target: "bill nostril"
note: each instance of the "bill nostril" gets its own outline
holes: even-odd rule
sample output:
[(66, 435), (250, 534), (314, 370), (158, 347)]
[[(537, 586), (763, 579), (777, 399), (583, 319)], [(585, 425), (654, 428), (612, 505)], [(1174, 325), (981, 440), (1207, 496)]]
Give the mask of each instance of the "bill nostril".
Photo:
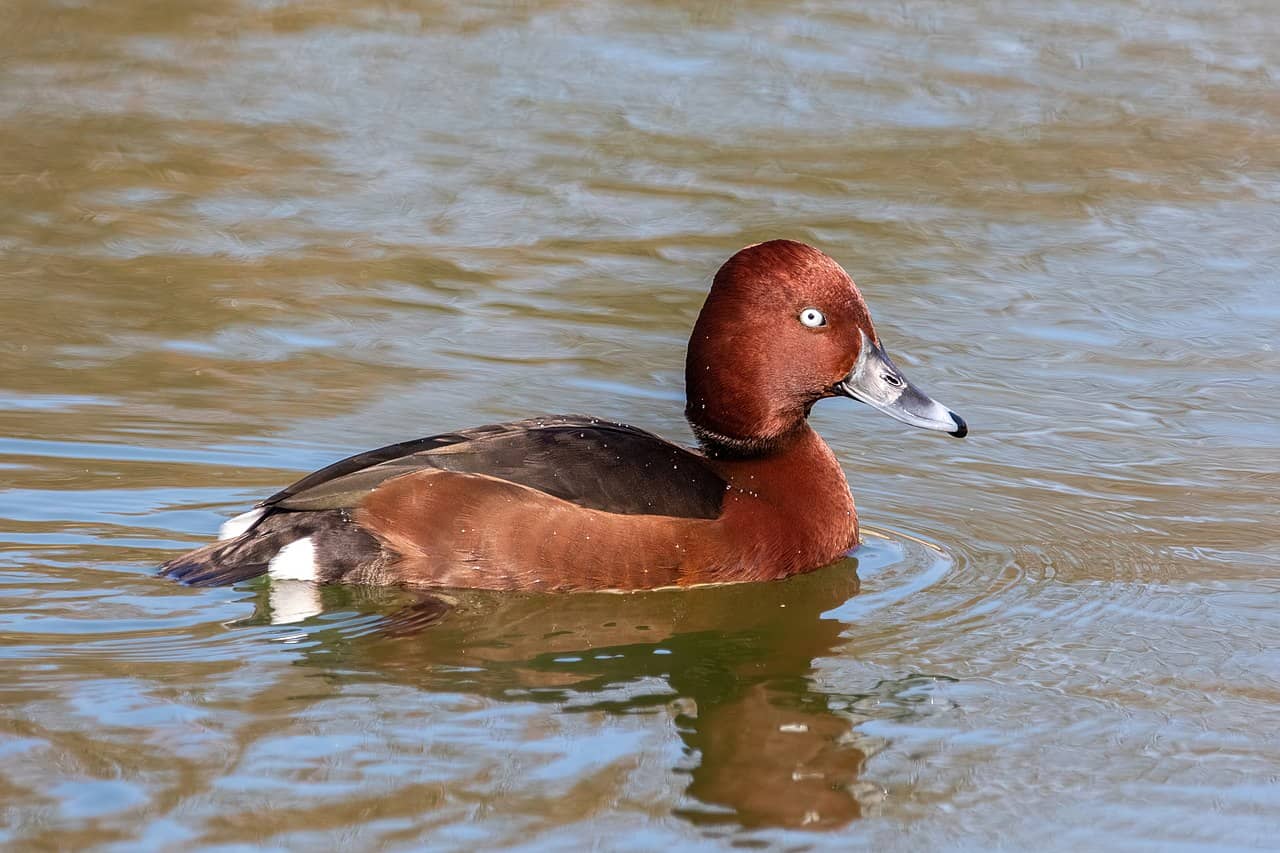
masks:
[(886, 382), (895, 387), (902, 387), (903, 381), (894, 374), (886, 373), (881, 376)]

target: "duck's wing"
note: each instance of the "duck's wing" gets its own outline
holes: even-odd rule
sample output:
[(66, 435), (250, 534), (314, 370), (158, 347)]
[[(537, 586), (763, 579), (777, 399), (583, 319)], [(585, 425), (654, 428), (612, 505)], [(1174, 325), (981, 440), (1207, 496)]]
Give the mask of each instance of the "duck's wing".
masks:
[(727, 485), (702, 456), (635, 427), (578, 415), (564, 415), (482, 427), (405, 442), (358, 454), (316, 471), (262, 502), (260, 506), (283, 510), (308, 511), (354, 508), (383, 483), (397, 477), (430, 469), (485, 476), (529, 487), (585, 508), (630, 515), (637, 514), (709, 519), (719, 517)]

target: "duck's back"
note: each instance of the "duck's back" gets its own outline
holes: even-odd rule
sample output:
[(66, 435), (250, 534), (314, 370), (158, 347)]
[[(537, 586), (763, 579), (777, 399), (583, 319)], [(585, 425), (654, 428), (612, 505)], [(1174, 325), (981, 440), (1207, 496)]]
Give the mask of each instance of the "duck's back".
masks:
[(466, 429), (393, 445), (348, 457), (301, 479), (262, 502), (261, 506), (292, 510), (352, 509), (389, 479), (428, 469), (484, 476), (522, 485), (584, 507), (622, 514), (645, 514), (693, 518), (716, 518), (719, 514), (726, 485), (700, 455), (639, 428), (580, 415), (562, 415)]

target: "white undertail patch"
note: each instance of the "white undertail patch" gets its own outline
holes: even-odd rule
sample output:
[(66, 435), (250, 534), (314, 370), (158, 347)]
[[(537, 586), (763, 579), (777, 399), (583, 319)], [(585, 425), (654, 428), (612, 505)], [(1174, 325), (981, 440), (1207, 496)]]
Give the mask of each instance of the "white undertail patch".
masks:
[(318, 579), (318, 568), (315, 558), (315, 550), (312, 538), (308, 536), (290, 543), (282, 548), (268, 563), (268, 574), (274, 580), (287, 580), (314, 581)]
[(242, 535), (258, 521), (268, 510), (264, 507), (258, 507), (229, 519), (221, 525), (218, 539), (222, 541), (236, 538)]

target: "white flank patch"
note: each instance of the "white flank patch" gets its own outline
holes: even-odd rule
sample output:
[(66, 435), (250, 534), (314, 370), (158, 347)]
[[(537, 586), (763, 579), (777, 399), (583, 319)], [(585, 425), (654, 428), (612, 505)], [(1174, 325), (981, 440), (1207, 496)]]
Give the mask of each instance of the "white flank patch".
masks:
[(268, 575), (275, 580), (288, 580), (317, 581), (317, 565), (315, 559), (315, 550), (311, 537), (304, 537), (286, 545), (268, 563)]
[(221, 525), (218, 539), (222, 541), (236, 538), (243, 534), (258, 521), (267, 510), (265, 507), (253, 509), (229, 519)]
[(278, 625), (296, 623), (316, 615), (322, 612), (321, 595), (318, 587), (315, 583), (293, 580), (273, 580), (269, 593), (271, 624)]

